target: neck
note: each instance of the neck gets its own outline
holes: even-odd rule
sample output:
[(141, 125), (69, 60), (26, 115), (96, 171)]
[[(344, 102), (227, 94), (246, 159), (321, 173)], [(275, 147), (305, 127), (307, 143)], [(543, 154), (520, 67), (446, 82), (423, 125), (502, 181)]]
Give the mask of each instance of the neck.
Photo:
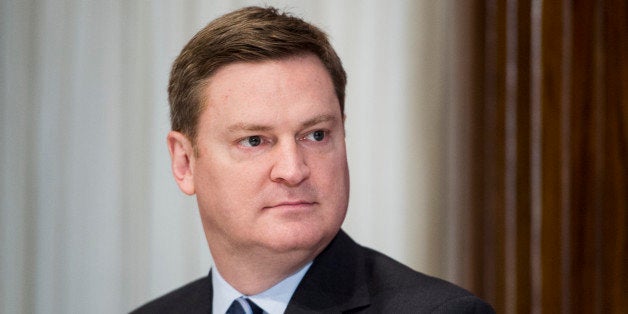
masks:
[(253, 295), (258, 294), (272, 287), (281, 281), (297, 272), (315, 257), (318, 252), (292, 252), (284, 254), (262, 254), (258, 253), (239, 254), (227, 253), (217, 248), (212, 247), (211, 250), (215, 265), (226, 282), (241, 293), (245, 295)]

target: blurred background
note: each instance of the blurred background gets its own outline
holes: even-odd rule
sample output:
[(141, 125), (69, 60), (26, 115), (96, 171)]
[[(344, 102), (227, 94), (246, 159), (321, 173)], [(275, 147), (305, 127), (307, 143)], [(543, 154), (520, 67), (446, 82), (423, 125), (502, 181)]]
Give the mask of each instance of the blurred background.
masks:
[(217, 16), (246, 5), (273, 5), (310, 21), (328, 33), (348, 72), (346, 123), (351, 185), (349, 212), (343, 228), (360, 243), (382, 251), (417, 270), (453, 281), (490, 301), (500, 313), (621, 312), (628, 308), (628, 212), (628, 7), (623, 0), (571, 1), (474, 0), (376, 1), (180, 1), (0, 0), (0, 313), (122, 313), (207, 273), (211, 262), (193, 197), (183, 196), (171, 176), (165, 137), (169, 129), (166, 88), (171, 63), (193, 34)]

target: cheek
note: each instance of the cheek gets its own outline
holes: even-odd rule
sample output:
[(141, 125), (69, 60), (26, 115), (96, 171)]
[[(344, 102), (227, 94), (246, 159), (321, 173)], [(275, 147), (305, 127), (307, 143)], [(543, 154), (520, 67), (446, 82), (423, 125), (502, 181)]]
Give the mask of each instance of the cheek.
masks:
[(264, 172), (263, 167), (252, 167), (243, 163), (236, 163), (218, 159), (213, 159), (199, 165), (196, 170), (195, 179), (195, 184), (199, 205), (203, 210), (209, 214), (215, 212), (222, 216), (238, 216), (246, 209), (250, 210), (250, 207), (254, 206), (264, 181)]
[(313, 159), (311, 166), (312, 179), (315, 180), (318, 186), (324, 188), (328, 197), (341, 198), (339, 199), (346, 198), (346, 194), (348, 194), (349, 186), (348, 166), (345, 155), (342, 152), (326, 158)]

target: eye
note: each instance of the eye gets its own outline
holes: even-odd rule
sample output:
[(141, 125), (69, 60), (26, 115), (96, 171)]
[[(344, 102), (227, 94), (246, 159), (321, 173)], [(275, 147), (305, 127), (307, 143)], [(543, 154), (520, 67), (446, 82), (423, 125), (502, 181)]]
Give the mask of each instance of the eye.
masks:
[(326, 132), (322, 130), (317, 130), (312, 132), (311, 132), (304, 138), (306, 139), (314, 141), (319, 141), (317, 142), (323, 141), (326, 135)]
[(260, 136), (250, 136), (243, 139), (239, 142), (239, 144), (245, 147), (254, 147), (259, 146), (262, 142), (262, 140)]

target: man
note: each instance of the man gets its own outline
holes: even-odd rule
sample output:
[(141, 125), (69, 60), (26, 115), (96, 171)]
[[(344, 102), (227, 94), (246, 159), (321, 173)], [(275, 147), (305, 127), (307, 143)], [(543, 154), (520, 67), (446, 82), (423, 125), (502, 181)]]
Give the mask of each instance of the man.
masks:
[(348, 206), (349, 180), (345, 146), (344, 119), (344, 97), (346, 75), (339, 59), (323, 32), (306, 22), (270, 8), (249, 7), (222, 16), (197, 33), (184, 48), (173, 66), (169, 88), (172, 128), (167, 138), (175, 180), (184, 193), (196, 195), (205, 234), (215, 265), (208, 275), (137, 309), (136, 313), (311, 313), (367, 312), (372, 313), (471, 312), (492, 312), (489, 306), (466, 291), (451, 284), (416, 272), (375, 251), (359, 246), (340, 230)]

